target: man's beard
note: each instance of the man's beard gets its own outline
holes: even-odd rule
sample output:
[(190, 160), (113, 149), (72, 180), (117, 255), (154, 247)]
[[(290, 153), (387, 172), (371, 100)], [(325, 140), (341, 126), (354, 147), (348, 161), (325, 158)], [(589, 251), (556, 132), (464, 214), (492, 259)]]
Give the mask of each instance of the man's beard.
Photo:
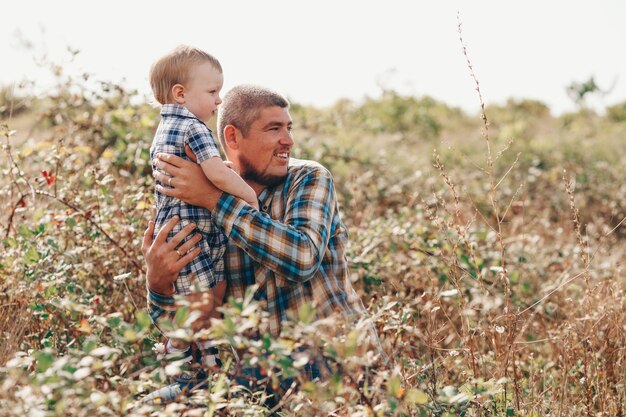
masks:
[(248, 180), (267, 187), (271, 187), (279, 184), (283, 182), (287, 176), (286, 172), (284, 175), (274, 175), (266, 173), (262, 173), (257, 170), (250, 161), (243, 156), (240, 156), (239, 160), (241, 173), (244, 180)]

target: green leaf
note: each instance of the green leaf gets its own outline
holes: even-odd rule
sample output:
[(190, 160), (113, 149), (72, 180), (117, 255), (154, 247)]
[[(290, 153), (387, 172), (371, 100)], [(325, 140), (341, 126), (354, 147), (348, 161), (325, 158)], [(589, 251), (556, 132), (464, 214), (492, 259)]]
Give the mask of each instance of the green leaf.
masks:
[(255, 293), (259, 285), (255, 284), (250, 286), (246, 288), (246, 291), (243, 302), (243, 306), (247, 306), (248, 305), (253, 301)]
[(108, 326), (113, 329), (113, 328), (118, 328), (122, 320), (121, 317), (117, 316), (110, 316), (107, 321)]
[(377, 277), (369, 275), (366, 275), (363, 279), (365, 284), (367, 285), (380, 286), (383, 282), (383, 280)]
[(402, 396), (402, 386), (400, 378), (396, 375), (393, 375), (387, 382), (388, 393), (390, 396), (398, 398)]
[(139, 325), (141, 331), (149, 327), (152, 323), (150, 316), (144, 311), (141, 310), (137, 312), (136, 317), (137, 324)]
[(130, 329), (126, 329), (123, 333), (123, 338), (127, 340), (128, 342), (133, 343), (138, 340), (138, 335), (134, 330)]
[(406, 393), (405, 398), (408, 403), (422, 405), (422, 404), (426, 404), (428, 401), (428, 396), (424, 391), (417, 389), (409, 389)]
[(85, 341), (82, 347), (83, 352), (88, 353), (90, 352), (97, 347), (97, 345), (96, 341), (90, 339)]
[(316, 392), (317, 388), (316, 382), (308, 381), (303, 384), (302, 385), (301, 390), (306, 393), (310, 395)]
[(74, 227), (77, 223), (73, 217), (67, 217), (65, 221), (66, 224), (70, 229)]
[(176, 312), (174, 320), (176, 324), (176, 326), (180, 328), (184, 327), (185, 323), (189, 316), (189, 309), (186, 307), (179, 307), (176, 311)]
[(35, 312), (40, 312), (45, 311), (46, 307), (45, 304), (41, 304), (34, 302), (32, 304), (31, 302), (30, 308)]
[(316, 310), (311, 303), (306, 303), (300, 308), (298, 313), (299, 317), (299, 321), (305, 324), (309, 324), (312, 323), (316, 316)]
[(267, 351), (268, 350), (270, 349), (272, 342), (271, 337), (267, 334), (265, 334), (262, 338), (262, 343), (263, 349)]
[(243, 309), (243, 302), (240, 302), (239, 300), (232, 297), (229, 297), (228, 301), (229, 305), (230, 305), (235, 308), (238, 312), (241, 312)]
[(23, 225), (19, 227), (18, 232), (19, 235), (25, 238), (29, 238), (32, 234), (32, 232), (25, 226)]
[(345, 355), (348, 357), (355, 355), (357, 351), (358, 346), (358, 342), (359, 332), (357, 331), (351, 331), (347, 336), (345, 342)]
[(2, 240), (3, 245), (4, 245), (11, 248), (15, 248), (19, 246), (19, 245), (16, 239), (11, 237), (12, 238), (6, 238)]
[(37, 263), (40, 258), (39, 252), (32, 246), (27, 249), (23, 259), (25, 265), (31, 265)]
[(48, 239), (47, 241), (48, 245), (49, 245), (57, 251), (60, 251), (60, 249), (57, 243), (52, 239)]
[(45, 372), (54, 362), (54, 356), (47, 352), (40, 351), (36, 353), (36, 368), (37, 372)]
[(45, 295), (47, 298), (58, 295), (58, 290), (56, 286), (55, 285), (51, 285), (47, 287), (45, 291)]

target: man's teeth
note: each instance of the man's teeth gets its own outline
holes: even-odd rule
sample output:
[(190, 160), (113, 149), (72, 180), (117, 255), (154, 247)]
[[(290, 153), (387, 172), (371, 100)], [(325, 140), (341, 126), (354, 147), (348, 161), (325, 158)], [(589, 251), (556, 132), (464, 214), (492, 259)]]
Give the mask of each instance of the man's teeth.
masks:
[(282, 152), (280, 153), (276, 153), (275, 156), (278, 156), (276, 157), (287, 159), (289, 156), (290, 155), (286, 152)]

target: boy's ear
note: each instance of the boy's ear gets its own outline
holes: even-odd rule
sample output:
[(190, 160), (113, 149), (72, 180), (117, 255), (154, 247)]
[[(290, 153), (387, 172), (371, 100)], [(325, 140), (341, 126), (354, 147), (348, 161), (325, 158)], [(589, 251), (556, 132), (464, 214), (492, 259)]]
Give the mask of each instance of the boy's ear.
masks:
[(176, 84), (171, 88), (172, 96), (173, 100), (178, 104), (184, 104), (185, 102), (185, 97), (184, 99), (185, 91), (184, 86), (180, 84)]
[(241, 132), (233, 125), (230, 124), (225, 126), (223, 132), (225, 144), (227, 148), (237, 150), (235, 149), (239, 149), (239, 144), (241, 140)]

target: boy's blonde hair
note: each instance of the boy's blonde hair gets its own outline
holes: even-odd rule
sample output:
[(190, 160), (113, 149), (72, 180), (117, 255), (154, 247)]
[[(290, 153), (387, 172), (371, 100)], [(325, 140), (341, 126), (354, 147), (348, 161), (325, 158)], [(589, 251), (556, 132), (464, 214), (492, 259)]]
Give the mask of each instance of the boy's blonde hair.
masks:
[(184, 85), (188, 82), (189, 71), (192, 66), (199, 63), (208, 62), (212, 64), (220, 73), (223, 71), (220, 63), (215, 57), (197, 48), (185, 45), (180, 45), (171, 52), (158, 59), (151, 67), (149, 78), (155, 99), (161, 104), (172, 103), (173, 99), (171, 89), (176, 84)]

